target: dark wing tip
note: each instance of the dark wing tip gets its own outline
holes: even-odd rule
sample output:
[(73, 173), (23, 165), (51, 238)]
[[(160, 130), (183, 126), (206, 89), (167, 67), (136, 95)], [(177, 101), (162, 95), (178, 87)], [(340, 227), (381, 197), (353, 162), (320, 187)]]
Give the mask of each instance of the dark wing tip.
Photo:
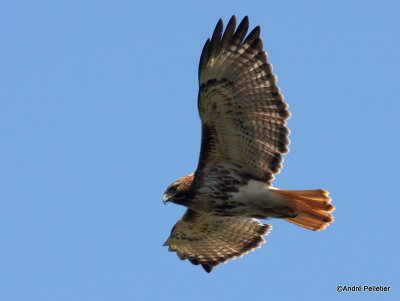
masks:
[(188, 260), (194, 265), (199, 265), (199, 261), (195, 258), (189, 258)]
[(214, 267), (215, 266), (219, 264), (219, 262), (211, 261), (207, 262), (200, 262), (202, 261), (195, 258), (183, 258), (178, 256), (179, 258), (183, 260), (187, 259), (194, 265), (198, 265), (200, 264), (207, 273), (210, 273)]
[(211, 39), (210, 46), (210, 50), (209, 57), (212, 58), (218, 55), (220, 47), (221, 40), (223, 29), (223, 22), (220, 18), (215, 28)]
[(226, 49), (229, 44), (229, 43), (231, 40), (235, 31), (236, 23), (236, 17), (233, 15), (230, 19), (226, 27), (221, 40), (220, 50), (222, 50)]
[(230, 45), (237, 46), (241, 44), (244, 40), (251, 44), (254, 40), (258, 38), (260, 33), (260, 26), (255, 27), (251, 33), (245, 39), (249, 26), (249, 20), (248, 16), (245, 16), (240, 23), (236, 29), (236, 16), (232, 15), (224, 31), (222, 18), (218, 20), (211, 38), (207, 40), (204, 46), (200, 57), (199, 68), (199, 80), (201, 71), (205, 66), (209, 60), (213, 58), (218, 56), (222, 50), (227, 48), (229, 44)]
[(250, 47), (251, 48), (256, 50), (260, 52), (261, 50), (262, 52), (263, 45), (262, 40), (260, 38), (256, 38), (252, 43)]
[(218, 265), (218, 263), (212, 261), (210, 262), (201, 263), (198, 259), (194, 258), (189, 258), (189, 260), (193, 265), (197, 265), (201, 264), (201, 265), (206, 272), (209, 273), (211, 272), (214, 266)]
[(213, 267), (212, 265), (206, 264), (202, 264), (203, 269), (208, 273), (210, 273), (212, 271)]
[(199, 63), (198, 74), (199, 80), (200, 82), (200, 74), (202, 69), (206, 67), (204, 66), (207, 62), (209, 58), (210, 38), (209, 40), (208, 38), (204, 45), (201, 55)]
[(245, 16), (240, 23), (235, 32), (230, 42), (231, 45), (235, 45), (236, 46), (240, 44), (243, 40), (248, 30), (249, 26), (249, 18), (246, 16)]
[(223, 29), (223, 21), (221, 17), (218, 21), (214, 31), (214, 35), (216, 32), (221, 32)]
[(244, 41), (243, 43), (251, 44), (253, 41), (260, 38), (260, 33), (261, 31), (260, 26), (256, 26), (248, 35)]

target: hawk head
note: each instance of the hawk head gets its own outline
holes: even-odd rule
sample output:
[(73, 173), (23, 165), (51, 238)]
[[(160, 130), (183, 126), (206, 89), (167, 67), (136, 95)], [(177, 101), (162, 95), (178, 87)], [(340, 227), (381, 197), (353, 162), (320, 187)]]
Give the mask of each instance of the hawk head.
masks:
[(168, 187), (164, 193), (163, 198), (164, 205), (168, 203), (166, 202), (172, 202), (176, 204), (184, 205), (188, 202), (192, 195), (193, 190), (191, 190), (192, 183), (193, 181), (194, 173), (192, 173), (188, 175), (180, 178), (170, 185)]

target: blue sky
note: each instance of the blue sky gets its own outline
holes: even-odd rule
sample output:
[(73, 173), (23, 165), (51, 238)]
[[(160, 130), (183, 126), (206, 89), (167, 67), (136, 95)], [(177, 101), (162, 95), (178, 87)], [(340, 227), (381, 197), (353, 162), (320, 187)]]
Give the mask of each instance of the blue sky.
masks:
[[(400, 143), (399, 129), (400, 5), (395, 1), (207, 1), (194, 3), (171, 1), (11, 1), (0, 4), (0, 300), (256, 300), (350, 300), (393, 300), (399, 298), (398, 179)], [(292, 113), (289, 124), (292, 144), (283, 169), (274, 182), (275, 186), (288, 189), (329, 189), (337, 209), (334, 213), (336, 222), (326, 230), (318, 233), (302, 229), (283, 221), (270, 220), (274, 228), (263, 247), (244, 257), (218, 267), (210, 274), (181, 260), (161, 246), (184, 211), (182, 207), (162, 204), (162, 192), (173, 180), (192, 171), (197, 165), (200, 141), (200, 124), (197, 112), (197, 68), (200, 50), (220, 17), (226, 22), (234, 13), (239, 19), (248, 14), (251, 26), (261, 25), (264, 44)], [(391, 293), (336, 293), (336, 285), (390, 285)]]

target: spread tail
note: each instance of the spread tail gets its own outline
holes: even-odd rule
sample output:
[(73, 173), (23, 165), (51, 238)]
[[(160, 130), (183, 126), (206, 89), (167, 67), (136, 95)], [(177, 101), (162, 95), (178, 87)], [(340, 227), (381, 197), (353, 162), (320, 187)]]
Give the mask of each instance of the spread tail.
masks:
[(299, 226), (312, 230), (317, 231), (325, 229), (334, 219), (330, 212), (334, 211), (335, 207), (331, 203), (328, 191), (320, 189), (316, 190), (286, 190), (274, 189), (274, 191), (287, 199), (291, 207), (296, 212), (297, 216), (293, 218), (287, 218), (286, 220)]

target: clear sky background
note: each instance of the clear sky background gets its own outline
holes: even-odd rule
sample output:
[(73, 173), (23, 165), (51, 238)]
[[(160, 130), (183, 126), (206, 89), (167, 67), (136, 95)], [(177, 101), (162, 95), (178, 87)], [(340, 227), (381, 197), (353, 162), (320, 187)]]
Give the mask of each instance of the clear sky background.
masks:
[[(3, 1), (0, 10), (0, 301), (86, 300), (336, 300), (399, 300), (399, 172), (400, 140), (399, 134), (400, 6), (397, 1), (192, 1)], [(261, 25), (264, 44), (292, 113), (289, 125), (291, 132), (291, 152), (286, 156), (284, 168), (274, 183), (276, 187), (291, 189), (324, 188), (330, 190), (336, 209), (336, 222), (325, 231), (312, 232), (278, 220), (270, 221), (274, 228), (263, 247), (244, 257), (219, 266), (210, 274), (169, 252), (161, 246), (184, 211), (183, 207), (162, 204), (162, 192), (175, 179), (193, 171), (197, 164), (200, 142), (200, 124), (197, 111), (197, 68), (200, 51), (220, 17), (226, 22), (233, 13), (239, 18), (249, 15), (251, 27)], [(336, 285), (390, 285), (391, 293), (336, 293)]]

